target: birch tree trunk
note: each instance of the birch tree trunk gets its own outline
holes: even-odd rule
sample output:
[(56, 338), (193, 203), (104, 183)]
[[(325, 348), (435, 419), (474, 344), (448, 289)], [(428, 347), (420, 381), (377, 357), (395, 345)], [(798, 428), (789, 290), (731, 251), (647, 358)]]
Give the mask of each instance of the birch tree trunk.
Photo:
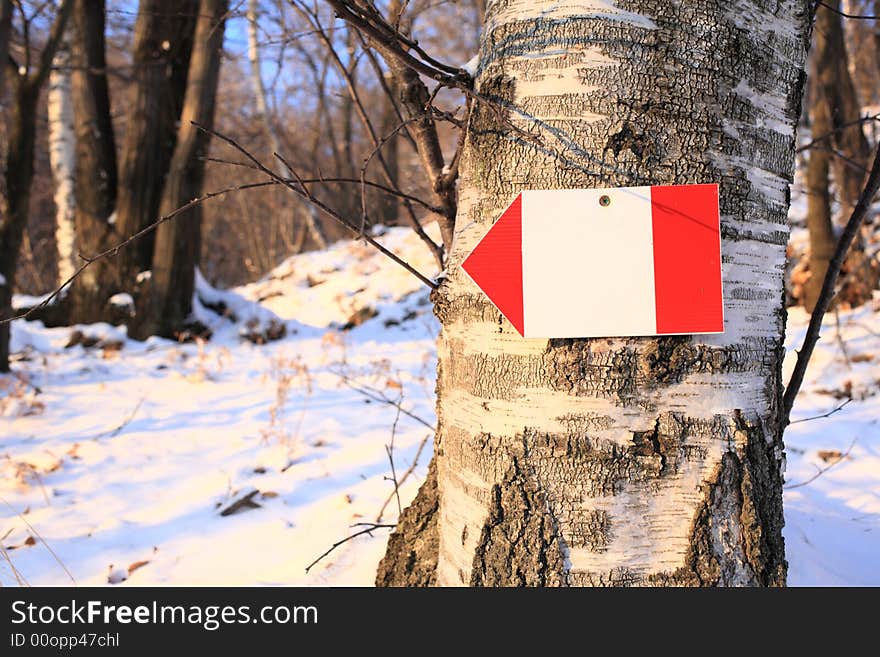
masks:
[[(379, 574), (394, 583), (435, 582), (440, 585), (784, 585), (786, 573), (782, 532), (783, 443), (779, 418), (785, 313), (782, 302), (789, 192), (810, 22), (808, 0), (730, 0), (726, 2), (489, 0), (476, 90), (509, 105), (510, 120), (540, 142), (512, 131), (491, 107), (478, 103), (471, 118), (462, 166), (458, 218), (447, 278), (434, 297), (442, 328), (438, 344), (437, 511), (426, 503), (432, 482), (426, 483), (413, 508), (433, 513), (431, 519), (406, 511)], [(462, 261), (520, 190), (719, 182), (726, 331), (721, 335), (565, 340), (523, 339), (460, 269)], [(625, 264), (602, 281), (560, 281), (576, 304), (580, 285), (610, 285), (627, 270)], [(408, 576), (412, 563), (427, 563), (437, 558), (436, 573)]]
[(53, 61), (53, 67), (49, 77), (47, 105), (48, 117), (48, 138), (49, 156), (54, 185), (54, 199), (56, 210), (56, 240), (58, 285), (62, 284), (73, 275), (75, 268), (76, 249), (75, 244), (75, 138), (73, 108), (71, 89), (71, 55), (69, 38), (65, 38), (60, 45)]

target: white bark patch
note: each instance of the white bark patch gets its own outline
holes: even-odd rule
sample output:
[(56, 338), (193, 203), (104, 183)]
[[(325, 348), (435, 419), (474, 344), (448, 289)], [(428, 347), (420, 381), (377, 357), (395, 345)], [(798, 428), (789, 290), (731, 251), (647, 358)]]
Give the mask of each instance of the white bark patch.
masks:
[(496, 3), (490, 0), (487, 9), (487, 16), (491, 17), (487, 22), (489, 31), (510, 22), (540, 18), (555, 20), (575, 18), (602, 18), (646, 29), (656, 29), (655, 23), (646, 16), (619, 8), (615, 3), (608, 0), (569, 0), (565, 1), (547, 0), (510, 0), (502, 10), (496, 10), (491, 6)]
[(47, 103), (49, 134), (48, 138), (50, 163), (55, 187), (54, 198), (56, 209), (56, 241), (58, 257), (58, 272), (59, 284), (67, 281), (75, 272), (75, 197), (74, 193), (75, 175), (75, 134), (71, 90), (70, 57), (68, 44), (65, 42), (59, 49), (53, 61), (53, 67), (49, 78), (48, 99)]
[(794, 133), (794, 122), (789, 119), (786, 114), (786, 108), (787, 100), (785, 96), (777, 92), (761, 92), (749, 86), (745, 80), (741, 80), (733, 92), (740, 96), (762, 111), (763, 115), (757, 120), (757, 127), (765, 127), (789, 137)]
[[(573, 48), (563, 51), (552, 49), (511, 58), (510, 67), (518, 70), (515, 101), (518, 107), (523, 107), (527, 100), (545, 97), (561, 97), (567, 94), (588, 94), (596, 88), (583, 83), (583, 71), (591, 69), (612, 65), (613, 61), (603, 55), (598, 48), (586, 47)], [(552, 120), (573, 118), (571, 114), (541, 113), (530, 115), (530, 119)], [(584, 111), (575, 118), (588, 121), (596, 121), (606, 118), (602, 115)]]

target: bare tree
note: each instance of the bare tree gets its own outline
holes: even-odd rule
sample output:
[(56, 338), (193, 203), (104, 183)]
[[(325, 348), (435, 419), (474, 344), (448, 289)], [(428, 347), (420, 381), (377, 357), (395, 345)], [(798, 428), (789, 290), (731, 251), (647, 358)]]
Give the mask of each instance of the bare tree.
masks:
[[(75, 0), (73, 23), (72, 53), (73, 57), (72, 90), (76, 134), (75, 169), (75, 218), (77, 247), (83, 255), (92, 256), (106, 249), (118, 237), (112, 221), (117, 196), (117, 164), (108, 85), (105, 37), (105, 4), (103, 0)], [(111, 295), (124, 289), (114, 263), (101, 260), (74, 281), (66, 299), (66, 321), (76, 323), (87, 323), (107, 319), (107, 302)]]
[[(119, 188), (116, 211), (116, 228), (122, 236), (133, 234), (153, 222), (157, 216), (164, 182), (175, 146), (178, 122), (182, 111), (190, 55), (193, 45), (193, 32), (198, 12), (198, 0), (140, 0), (135, 28), (133, 62), (134, 79), (129, 96), (126, 100), (126, 131), (119, 164)], [(120, 278), (128, 283), (139, 273), (150, 269), (153, 252), (153, 240), (151, 236), (119, 255)]]
[[(12, 294), (15, 284), (19, 253), (23, 235), (28, 219), (30, 195), (34, 171), (34, 152), (36, 136), (37, 105), (41, 91), (50, 73), (53, 59), (63, 39), (66, 23), (72, 7), (72, 0), (64, 0), (57, 9), (50, 30), (48, 38), (39, 55), (35, 57), (29, 40), (25, 45), (22, 60), (5, 62), (13, 89), (13, 97), (10, 113), (5, 175), (5, 192), (0, 209), (0, 317), (6, 318), (12, 315)], [(0, 371), (9, 371), (9, 323), (2, 323), (0, 327)], [(28, 32), (30, 19), (21, 7), (23, 31)]]
[[(216, 95), (222, 52), (228, 0), (200, 0), (198, 15), (183, 107), (174, 151), (164, 186), (158, 214), (168, 214), (201, 195), (205, 163), (210, 137), (208, 132), (213, 126)], [(158, 228), (152, 263), (152, 278), (130, 330), (134, 337), (143, 339), (152, 335), (173, 336), (184, 328), (191, 313), (194, 288), (194, 272), (199, 260), (201, 227), (201, 206), (196, 205), (173, 222), (164, 223)]]
[[(263, 76), (259, 37), (259, 0), (249, 0), (247, 13), (248, 25), (248, 57), (251, 68), (251, 78), (257, 110), (257, 117), (261, 124), (271, 149), (271, 154), (282, 152), (279, 140), (270, 113)], [(300, 213), (309, 235), (317, 248), (324, 249), (327, 245), (327, 238), (323, 231), (315, 213), (308, 211)], [(279, 162), (279, 173), (285, 174)]]

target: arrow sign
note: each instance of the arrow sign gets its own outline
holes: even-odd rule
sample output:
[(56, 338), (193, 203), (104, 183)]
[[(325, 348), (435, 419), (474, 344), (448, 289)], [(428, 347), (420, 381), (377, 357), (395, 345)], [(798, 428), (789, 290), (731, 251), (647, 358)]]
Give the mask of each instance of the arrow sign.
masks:
[(716, 184), (595, 189), (522, 191), (461, 265), (466, 272), (523, 337), (549, 338), (723, 333), (723, 315), (718, 188)]

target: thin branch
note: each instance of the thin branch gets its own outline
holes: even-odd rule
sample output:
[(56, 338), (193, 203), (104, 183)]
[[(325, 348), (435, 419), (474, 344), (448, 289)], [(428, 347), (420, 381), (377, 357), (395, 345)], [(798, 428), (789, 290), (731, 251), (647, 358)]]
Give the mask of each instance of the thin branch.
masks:
[(839, 455), (837, 459), (825, 467), (820, 469), (810, 478), (800, 483), (783, 486), (787, 490), (805, 486), (811, 483), (836, 466), (846, 459), (850, 454), (857, 441), (857, 438), (855, 438), (845, 452)]
[(380, 522), (388, 505), (396, 495), (399, 488), (415, 470), (418, 464), (419, 459), (424, 448), (428, 441), (432, 436), (432, 434), (427, 434), (420, 443), (412, 463), (408, 469), (402, 475), (394, 491), (387, 497), (380, 510), (377, 517), (376, 522)]
[(842, 403), (833, 409), (823, 414), (795, 420), (789, 422), (790, 425), (829, 417), (837, 413), (854, 400), (852, 398), (848, 398)]
[[(399, 514), (398, 517), (402, 516), (402, 506), (399, 493), (399, 483), (396, 472), (396, 469), (393, 456), (394, 444), (397, 428), (400, 419), (401, 409), (398, 404), (396, 416), (392, 426), (390, 445), (386, 445), (386, 452), (388, 456), (392, 473), (392, 481), (394, 485), (394, 496), (396, 497)], [(402, 395), (401, 397), (399, 401), (402, 401)]]
[(819, 337), (823, 318), (835, 294), (835, 286), (846, 255), (861, 226), (880, 187), (880, 145), (878, 145), (870, 175), (848, 222), (838, 241), (835, 251), (829, 263), (820, 294), (811, 316), (804, 342), (798, 354), (796, 364), (784, 393), (781, 423), (783, 428), (788, 425), (792, 407), (803, 382), (807, 367)]
[(67, 22), (72, 10), (73, 0), (63, 0), (57, 11), (51, 28), (49, 37), (41, 53), (39, 66), (28, 82), (35, 89), (40, 88), (50, 72), (54, 57), (64, 37)]
[(120, 434), (135, 418), (146, 398), (142, 397), (137, 403), (129, 414), (124, 418), (122, 422), (113, 428), (100, 433), (89, 438), (86, 440), (98, 440), (105, 437), (114, 437)]
[(349, 377), (345, 373), (335, 372), (342, 382), (353, 390), (374, 401), (387, 404), (399, 409), (405, 415), (418, 422), (427, 428), (436, 431), (436, 427), (420, 417), (405, 408), (396, 400), (389, 398), (380, 391), (366, 384), (357, 384)]
[(386, 528), (394, 529), (396, 525), (392, 524), (358, 523), (356, 526), (367, 524), (368, 526), (336, 542), (327, 550), (318, 557), (305, 568), (305, 572), (308, 573), (310, 569), (340, 546), (362, 535), (367, 534), (372, 537), (372, 532), (377, 529)]
[(828, 4), (822, 0), (815, 0), (816, 7), (821, 6), (834, 13), (844, 18), (858, 20), (875, 20), (880, 19), (880, 17), (873, 15), (852, 14), (844, 12)]
[(832, 130), (818, 137), (812, 139), (804, 145), (797, 148), (795, 153), (801, 153), (809, 149), (819, 142), (824, 141), (847, 128), (861, 124), (880, 120), (880, 113), (877, 113), (844, 123)]
[(38, 310), (49, 305), (90, 266), (101, 259), (116, 256), (120, 250), (155, 230), (162, 224), (173, 219), (182, 213), (210, 199), (233, 192), (263, 187), (276, 184), (276, 182), (261, 182), (234, 186), (206, 194), (187, 203), (130, 236), (121, 242), (93, 256), (79, 255), (84, 262), (69, 278), (56, 288), (38, 304), (21, 313), (0, 320), (0, 324), (7, 323), (20, 319), (27, 319)]
[[(359, 234), (358, 227), (349, 220), (339, 215), (336, 211), (314, 196), (304, 184), (296, 185), (267, 167), (236, 141), (230, 137), (195, 122), (191, 122), (199, 129), (225, 142), (254, 164), (258, 170), (271, 179), (283, 185), (299, 196), (308, 201), (329, 216), (356, 234)], [(437, 283), (426, 276), (367, 234), (361, 234), (360, 237), (396, 263), (408, 271), (429, 287), (436, 290), (439, 286)], [(289, 167), (282, 157), (276, 153), (277, 157)]]
[[(322, 176), (315, 178), (284, 179), (290, 183), (297, 182), (301, 179), (303, 183), (312, 184), (318, 183), (327, 184), (351, 184), (360, 185), (364, 184), (387, 195), (407, 200), (420, 206), (429, 212), (438, 213), (443, 210), (416, 196), (386, 186), (371, 180), (362, 181), (356, 178)], [(215, 157), (202, 157), (203, 161), (247, 168), (257, 171), (261, 171), (252, 164)], [(271, 185), (283, 185), (283, 182), (271, 181)]]

